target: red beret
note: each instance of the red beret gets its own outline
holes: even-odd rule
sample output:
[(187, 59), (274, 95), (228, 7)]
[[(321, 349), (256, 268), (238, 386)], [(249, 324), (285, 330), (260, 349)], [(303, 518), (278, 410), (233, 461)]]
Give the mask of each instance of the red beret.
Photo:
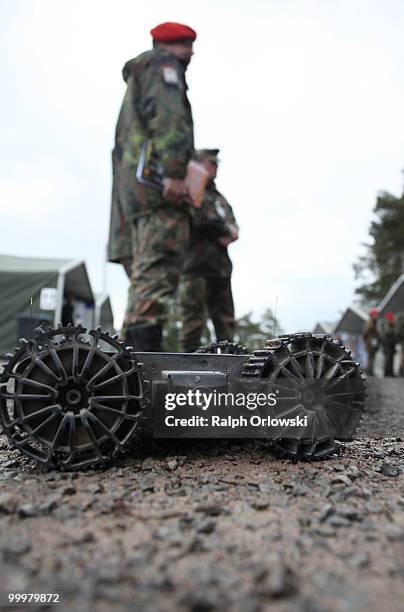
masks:
[(379, 310), (376, 308), (371, 308), (369, 311), (369, 316), (372, 318), (377, 318), (379, 315)]
[(154, 28), (150, 32), (154, 40), (158, 42), (164, 42), (168, 43), (185, 39), (195, 40), (197, 36), (196, 32), (191, 28), (189, 26), (178, 23), (172, 22), (166, 22), (158, 25)]
[(386, 312), (385, 314), (385, 318), (386, 320), (391, 322), (394, 321), (395, 317), (394, 313), (392, 312)]

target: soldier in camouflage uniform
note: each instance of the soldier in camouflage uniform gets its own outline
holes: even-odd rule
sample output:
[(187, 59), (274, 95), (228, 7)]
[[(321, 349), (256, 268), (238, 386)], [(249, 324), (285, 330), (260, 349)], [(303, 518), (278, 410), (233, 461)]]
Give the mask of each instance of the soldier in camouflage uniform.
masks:
[[(190, 207), (187, 203), (187, 191), (184, 179), (188, 162), (194, 151), (192, 114), (188, 99), (185, 73), (193, 52), (192, 46), (197, 34), (189, 26), (173, 23), (164, 23), (151, 30), (154, 48), (125, 63), (123, 75), (127, 88), (117, 123), (115, 146), (113, 153), (113, 182), (108, 261), (121, 262), (132, 279), (124, 325), (126, 341), (140, 351), (161, 351), (162, 326), (167, 322), (169, 300), (175, 294), (179, 280), (184, 254), (189, 245), (190, 219)], [(148, 164), (158, 164), (165, 174), (163, 193), (140, 184), (135, 177), (142, 145), (147, 141), (149, 153)]]
[(190, 248), (186, 256), (180, 286), (180, 298), (182, 321), (181, 341), (184, 352), (194, 352), (199, 346), (208, 315), (214, 326), (217, 341), (233, 339), (235, 325), (233, 300), (231, 286), (232, 263), (228, 254), (227, 246), (238, 238), (238, 227), (231, 206), (217, 189), (214, 181), (217, 172), (218, 158), (218, 149), (208, 150), (196, 151), (195, 158), (203, 164), (209, 172), (211, 178), (204, 197), (202, 207), (193, 211)]
[(368, 358), (367, 368), (367, 372), (370, 376), (374, 376), (374, 366), (375, 358), (380, 342), (380, 337), (378, 329), (378, 323), (379, 311), (376, 307), (369, 310), (369, 317), (364, 326), (363, 336)]
[(394, 358), (396, 350), (396, 346), (399, 340), (396, 325), (395, 316), (393, 312), (385, 312), (385, 320), (381, 337), (385, 360), (384, 367), (384, 377), (394, 377)]
[(396, 327), (398, 339), (400, 347), (400, 363), (399, 372), (400, 376), (404, 377), (404, 312), (398, 312), (396, 319)]

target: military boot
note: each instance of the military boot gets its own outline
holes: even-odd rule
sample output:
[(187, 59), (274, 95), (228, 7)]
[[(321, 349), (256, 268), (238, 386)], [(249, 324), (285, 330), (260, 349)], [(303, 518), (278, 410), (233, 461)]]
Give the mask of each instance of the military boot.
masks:
[(135, 351), (142, 352), (161, 352), (162, 348), (161, 346), (162, 340), (162, 325), (134, 325), (136, 324), (126, 327), (125, 332), (125, 343), (128, 345), (133, 347)]

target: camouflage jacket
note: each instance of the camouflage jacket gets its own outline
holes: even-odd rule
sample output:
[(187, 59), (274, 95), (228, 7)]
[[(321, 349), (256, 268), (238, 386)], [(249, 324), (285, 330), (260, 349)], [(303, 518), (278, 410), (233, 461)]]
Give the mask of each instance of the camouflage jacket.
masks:
[(394, 350), (395, 346), (400, 340), (399, 335), (397, 331), (396, 324), (393, 322), (385, 322), (383, 328), (381, 339), (384, 350)]
[(400, 342), (404, 342), (404, 312), (398, 312), (396, 318), (396, 328), (398, 337)]
[(380, 336), (378, 330), (376, 321), (370, 318), (364, 325), (363, 336), (365, 344), (367, 348), (368, 352), (375, 351), (377, 350), (379, 344)]
[(187, 86), (185, 78), (185, 66), (173, 55), (166, 50), (155, 48), (127, 62), (123, 69), (123, 77), (128, 86), (126, 91), (116, 126), (115, 147), (112, 154), (113, 172), (112, 198), (108, 257), (109, 261), (119, 261), (123, 258), (131, 256), (131, 227), (135, 218), (149, 213), (160, 206), (173, 204), (162, 199), (161, 193), (139, 184), (135, 177), (139, 159), (141, 146), (146, 140), (150, 145), (150, 161), (161, 165), (166, 177), (175, 178), (183, 178), (186, 173), (186, 166), (194, 150), (192, 112), (187, 96)]
[(201, 209), (194, 209), (192, 219), (191, 244), (184, 263), (183, 273), (187, 275), (210, 276), (229, 278), (232, 272), (232, 265), (227, 248), (218, 243), (219, 236), (229, 236), (231, 226), (238, 230), (238, 228), (232, 208), (222, 194), (217, 189), (213, 181), (206, 191)]

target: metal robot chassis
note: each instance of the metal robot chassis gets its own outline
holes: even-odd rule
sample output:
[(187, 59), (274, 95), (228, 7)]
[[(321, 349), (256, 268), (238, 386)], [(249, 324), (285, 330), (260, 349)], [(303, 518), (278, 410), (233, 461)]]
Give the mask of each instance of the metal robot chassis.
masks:
[[(47, 467), (70, 470), (84, 468), (102, 463), (124, 449), (129, 451), (138, 438), (151, 436), (156, 387), (174, 391), (198, 380), (198, 387), (212, 389), (220, 377), (220, 390), (244, 389), (246, 393), (259, 390), (265, 382), (266, 387), (287, 385), (296, 387), (295, 399), (288, 406), (288, 412), (308, 416), (309, 424), (299, 436), (284, 429), (274, 439), (268, 439), (268, 445), (295, 459), (313, 459), (325, 457), (335, 451), (335, 440), (351, 440), (364, 412), (365, 380), (359, 366), (340, 342), (328, 336), (305, 333), (285, 335), (269, 340), (264, 348), (251, 353), (237, 344), (224, 342), (202, 347), (197, 353), (139, 353), (98, 328), (89, 332), (81, 326), (60, 327), (46, 331), (37, 329), (32, 340), (21, 340), (14, 353), (6, 355), (8, 360), (0, 376), (0, 419), (4, 431), (12, 445), (30, 458)], [(274, 416), (285, 414), (281, 406), (274, 409)]]

